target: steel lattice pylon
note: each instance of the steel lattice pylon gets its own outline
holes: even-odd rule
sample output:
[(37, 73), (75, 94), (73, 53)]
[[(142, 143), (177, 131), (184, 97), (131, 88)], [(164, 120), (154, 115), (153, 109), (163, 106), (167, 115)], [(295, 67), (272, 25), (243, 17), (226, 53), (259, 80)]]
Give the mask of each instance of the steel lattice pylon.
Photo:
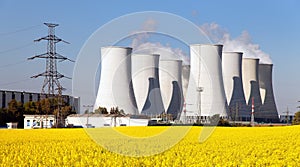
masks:
[(69, 43), (59, 38), (55, 35), (55, 27), (60, 25), (58, 24), (48, 23), (44, 23), (48, 28), (48, 35), (44, 37), (34, 40), (34, 42), (38, 42), (44, 40), (48, 41), (47, 46), (47, 52), (42, 54), (38, 55), (28, 58), (28, 60), (31, 60), (37, 58), (42, 58), (46, 59), (46, 68), (45, 72), (39, 74), (31, 77), (32, 78), (42, 77), (41, 76), (45, 77), (44, 82), (42, 88), (42, 95), (47, 95), (49, 99), (50, 98), (54, 98), (56, 95), (58, 99), (58, 106), (57, 125), (61, 126), (63, 124), (61, 116), (62, 94), (63, 87), (61, 85), (59, 81), (59, 79), (65, 77), (64, 75), (58, 72), (57, 67), (57, 60), (63, 61), (66, 60), (71, 60), (61, 55), (56, 52), (56, 44), (59, 42), (63, 42), (69, 44)]

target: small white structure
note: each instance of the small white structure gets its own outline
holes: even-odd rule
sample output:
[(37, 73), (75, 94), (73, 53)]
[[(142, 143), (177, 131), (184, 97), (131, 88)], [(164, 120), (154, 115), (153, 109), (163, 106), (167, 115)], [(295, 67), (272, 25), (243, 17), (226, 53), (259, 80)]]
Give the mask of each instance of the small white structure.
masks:
[(7, 129), (16, 129), (18, 124), (17, 122), (10, 122), (5, 124), (7, 124)]
[(66, 119), (66, 122), (67, 126), (74, 127), (92, 128), (105, 127), (124, 126), (147, 126), (148, 122), (149, 119), (143, 117), (138, 115), (134, 116), (114, 117), (110, 116), (107, 114), (71, 114), (73, 115), (69, 115)]
[(294, 118), (294, 114), (287, 114), (289, 115), (283, 114), (281, 114), (279, 115), (280, 123), (284, 123), (291, 124)]
[(54, 125), (55, 121), (55, 116), (53, 115), (24, 115), (24, 129), (42, 128), (50, 128)]

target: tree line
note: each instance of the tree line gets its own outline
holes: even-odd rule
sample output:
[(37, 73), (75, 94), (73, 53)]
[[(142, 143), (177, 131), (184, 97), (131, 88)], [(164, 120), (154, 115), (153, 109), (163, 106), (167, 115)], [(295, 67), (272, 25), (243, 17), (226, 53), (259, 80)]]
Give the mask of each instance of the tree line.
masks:
[[(56, 116), (58, 112), (58, 102), (56, 98), (45, 98), (38, 101), (30, 101), (23, 104), (13, 99), (9, 102), (7, 107), (5, 108), (0, 108), (0, 126), (2, 127), (6, 127), (6, 123), (11, 122), (17, 122), (18, 124), (18, 128), (24, 128), (24, 115), (28, 114), (29, 115), (54, 115)], [(63, 102), (63, 103), (60, 108), (61, 108), (62, 117), (65, 119), (67, 116), (76, 112), (72, 110), (72, 107), (65, 102)]]

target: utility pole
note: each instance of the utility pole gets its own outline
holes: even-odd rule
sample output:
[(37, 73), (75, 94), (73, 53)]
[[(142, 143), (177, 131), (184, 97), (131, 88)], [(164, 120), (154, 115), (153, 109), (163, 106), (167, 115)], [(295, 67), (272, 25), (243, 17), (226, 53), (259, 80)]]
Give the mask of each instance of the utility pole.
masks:
[[(49, 23), (44, 23), (48, 28), (48, 35), (44, 37), (43, 37), (33, 41), (35, 42), (39, 42), (43, 40), (47, 40), (47, 52), (42, 54), (38, 55), (28, 58), (28, 60), (32, 60), (36, 58), (41, 58), (46, 59), (46, 68), (45, 72), (36, 75), (31, 77), (32, 78), (45, 77), (44, 82), (42, 88), (41, 95), (43, 96), (47, 95), (48, 98), (54, 98), (57, 94), (58, 98), (58, 108), (58, 112), (56, 120), (58, 120), (57, 124), (61, 127), (63, 124), (61, 116), (62, 116), (61, 111), (61, 105), (62, 89), (63, 89), (59, 81), (59, 79), (66, 77), (62, 74), (58, 72), (57, 67), (57, 60), (60, 60), (60, 62), (66, 60), (73, 61), (61, 55), (56, 52), (56, 44), (59, 42), (63, 42), (69, 44), (69, 43), (59, 38), (55, 35), (55, 27), (59, 26), (59, 24)], [(58, 91), (56, 94), (56, 90), (58, 90)]]
[(286, 121), (288, 125), (289, 122), (289, 111), (287, 106), (286, 117)]
[(255, 126), (254, 121), (254, 97), (252, 97), (252, 106), (251, 119), (251, 126), (254, 127)]
[(183, 106), (184, 120), (184, 124), (187, 124), (186, 109), (186, 103), (185, 100)]
[(286, 117), (285, 120), (286, 118), (286, 123), (288, 126), (289, 122), (289, 111), (288, 106), (286, 112), (282, 112), (285, 113), (286, 113)]
[(94, 107), (92, 106), (94, 105), (83, 105), (83, 107), (87, 108), (87, 117), (86, 126), (88, 129), (89, 125), (89, 118), (90, 114), (89, 116), (90, 112), (90, 108)]
[(238, 118), (239, 106), (238, 101), (236, 104), (234, 116), (234, 123), (235, 125), (237, 120), (238, 122)]
[(65, 122), (63, 117), (64, 117), (61, 111), (62, 111), (63, 102), (62, 91), (66, 89), (64, 88), (61, 85), (57, 88), (56, 89), (58, 92), (57, 97), (58, 111), (56, 117), (57, 118), (56, 121), (56, 127), (63, 127), (65, 126)]
[(201, 110), (201, 93), (203, 92), (204, 88), (202, 87), (197, 87), (198, 97), (197, 110), (198, 108), (198, 123), (201, 123), (202, 122), (201, 117), (201, 113), (202, 115)]

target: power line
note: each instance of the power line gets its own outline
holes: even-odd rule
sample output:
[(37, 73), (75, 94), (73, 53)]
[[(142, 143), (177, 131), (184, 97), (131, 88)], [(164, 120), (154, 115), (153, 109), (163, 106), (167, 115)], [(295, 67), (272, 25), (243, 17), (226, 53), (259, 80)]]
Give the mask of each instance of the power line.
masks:
[(5, 64), (0, 66), (0, 69), (3, 68), (9, 67), (21, 64), (26, 62), (26, 60), (23, 60), (15, 63)]
[(23, 83), (25, 81), (31, 80), (28, 78), (26, 79), (24, 79), (16, 81), (6, 83), (0, 84), (0, 86), (4, 86), (16, 84)]
[(25, 48), (29, 46), (33, 45), (32, 41), (31, 43), (26, 43), (28, 44), (23, 45), (8, 49), (0, 51), (0, 54), (6, 53), (18, 50)]
[(42, 25), (40, 24), (32, 26), (31, 26), (20, 29), (14, 31), (8, 32), (0, 33), (0, 36), (5, 36), (17, 33), (21, 32), (26, 31), (37, 28), (38, 27)]

